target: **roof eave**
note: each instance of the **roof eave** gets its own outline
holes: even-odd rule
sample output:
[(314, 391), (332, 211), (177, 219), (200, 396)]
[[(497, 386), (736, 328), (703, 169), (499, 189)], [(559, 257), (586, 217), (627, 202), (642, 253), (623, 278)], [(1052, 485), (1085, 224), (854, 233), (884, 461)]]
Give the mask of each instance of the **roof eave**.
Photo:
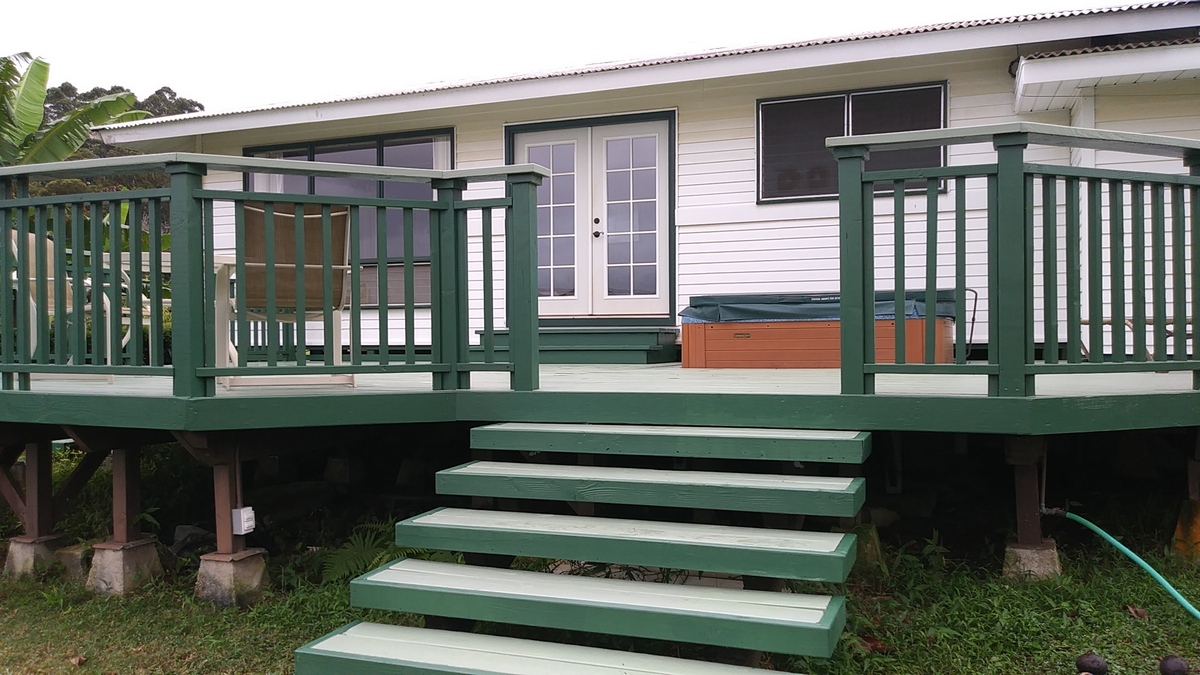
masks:
[(1183, 27), (1195, 24), (1195, 5), (1179, 5), (1130, 11), (1110, 12), (1041, 19), (1034, 21), (992, 24), (742, 54), (707, 57), (668, 63), (508, 81), (346, 101), (189, 118), (145, 124), (121, 125), (98, 129), (105, 142), (124, 146), (192, 149), (187, 139), (203, 135), (325, 122), (615, 90), (908, 57), (1070, 39), (1117, 32), (1135, 32)]

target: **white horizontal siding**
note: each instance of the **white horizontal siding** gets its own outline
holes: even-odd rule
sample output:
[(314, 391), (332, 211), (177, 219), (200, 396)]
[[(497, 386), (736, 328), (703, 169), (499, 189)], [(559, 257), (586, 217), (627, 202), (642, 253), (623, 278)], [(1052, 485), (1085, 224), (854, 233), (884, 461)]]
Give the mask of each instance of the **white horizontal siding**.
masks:
[[(685, 307), (693, 294), (826, 292), (838, 290), (839, 240), (837, 199), (777, 204), (757, 204), (756, 100), (923, 82), (947, 81), (949, 126), (962, 126), (1024, 120), (1068, 125), (1072, 116), (1067, 110), (1016, 116), (1012, 78), (1007, 74), (1012, 50), (994, 49), (956, 55), (842, 66), (804, 73), (782, 73), (715, 80), (700, 85), (651, 87), (616, 97), (606, 94), (582, 95), (442, 112), (401, 119), (378, 118), (335, 127), (315, 125), (310, 137), (325, 138), (438, 126), (455, 127), (455, 167), (470, 168), (502, 164), (505, 125), (673, 109), (677, 116), (676, 162), (677, 290), (673, 309)], [(1095, 124), (1102, 128), (1200, 137), (1200, 93), (1195, 82), (1102, 89), (1095, 94)], [(974, 340), (987, 340), (986, 192), (980, 179), (968, 183), (966, 222), (966, 284), (979, 293)], [(925, 196), (906, 197), (905, 286), (911, 290), (926, 287)], [(952, 184), (938, 198), (937, 287), (952, 288), (956, 282), (953, 239), (955, 191)], [(894, 287), (892, 198), (876, 199), (875, 286), (880, 291)], [(482, 219), (474, 212), (468, 217), (469, 317), (473, 332), (483, 327)], [(503, 214), (494, 218), (493, 295), (497, 328), (505, 325)], [(1097, 167), (1178, 172), (1179, 162), (1100, 152), (1094, 154)], [(989, 143), (951, 147), (948, 160), (954, 165), (995, 162), (995, 152)], [(1059, 299), (1060, 340), (1065, 339), (1066, 254), (1060, 240), (1057, 250), (1059, 277), (1050, 285)], [(1066, 148), (1033, 147), (1025, 154), (1029, 162), (1069, 165), (1073, 158)], [(500, 197), (505, 192), (501, 183), (471, 186), (467, 198)], [(1035, 329), (1041, 335), (1044, 285), (1040, 276), (1035, 279)], [(374, 313), (363, 318), (364, 344), (378, 332)], [(402, 313), (392, 312), (393, 341), (403, 339)], [(1035, 271), (1043, 269), (1041, 234), (1033, 245)], [(419, 338), (427, 340), (428, 315), (418, 316)], [(218, 246), (229, 246), (231, 233), (218, 230)], [(1035, 217), (1040, 224), (1040, 194), (1035, 201)], [(1105, 261), (1112, 254), (1105, 243)]]

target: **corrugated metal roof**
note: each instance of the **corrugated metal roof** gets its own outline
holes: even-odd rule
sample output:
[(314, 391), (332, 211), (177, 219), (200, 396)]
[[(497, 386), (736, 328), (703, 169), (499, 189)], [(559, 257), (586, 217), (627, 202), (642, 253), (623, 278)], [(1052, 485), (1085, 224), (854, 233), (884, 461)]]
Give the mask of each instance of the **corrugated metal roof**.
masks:
[(1191, 38), (1116, 44), (1036, 53), (1023, 57), (1027, 60), (1031, 60), (1098, 53), (1121, 51), (1148, 48), (1195, 44), (1200, 43), (1200, 37)]
[(274, 105), (235, 111), (191, 114), (148, 119), (100, 127), (104, 129), (117, 129), (167, 123), (184, 120), (225, 117), (260, 112), (293, 109), (421, 94), (458, 89), (465, 89), (517, 82), (567, 77), (737, 56), (851, 42), (995, 25), (1014, 24), (1071, 17), (1124, 12), (1188, 5), (1200, 0), (1164, 0), (1152, 2), (1105, 8), (1070, 10), (936, 24), (827, 38), (785, 44), (709, 51), (700, 53), (634, 61), (602, 63), (575, 69), (510, 76), (471, 82), (433, 85), (427, 87), (297, 104)]

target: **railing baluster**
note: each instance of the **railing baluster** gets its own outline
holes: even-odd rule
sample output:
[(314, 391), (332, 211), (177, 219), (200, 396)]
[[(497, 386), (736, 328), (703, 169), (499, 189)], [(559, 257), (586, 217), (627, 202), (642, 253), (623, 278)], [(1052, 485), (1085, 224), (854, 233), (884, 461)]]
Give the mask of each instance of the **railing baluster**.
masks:
[(926, 268), (925, 307), (925, 363), (931, 364), (936, 362), (937, 333), (936, 329), (937, 315), (938, 248), (938, 180), (930, 179), (927, 184), (926, 198)]
[(130, 284), (127, 295), (130, 312), (130, 339), (128, 353), (131, 365), (137, 366), (144, 365), (144, 351), (143, 318), (146, 314), (143, 304), (142, 235), (142, 223), (144, 212), (143, 203), (140, 199), (130, 201), (128, 237), (129, 235)]
[(279, 333), (277, 289), (277, 274), (275, 202), (263, 202), (264, 246), (265, 329), (268, 367), (278, 365)]
[[(389, 362), (390, 341), (389, 328), (388, 267), (387, 213), (385, 208), (380, 207), (376, 209), (376, 254), (378, 307), (377, 305), (379, 363), (386, 366)], [(406, 309), (406, 324), (408, 321), (408, 314)]]
[[(414, 263), (415, 215), (413, 209), (407, 208), (402, 211), (402, 234), (404, 250), (403, 257), (404, 297), (405, 364), (414, 364), (416, 359), (415, 350), (415, 268)], [(430, 214), (431, 223), (434, 217)]]
[(34, 269), (35, 289), (35, 319), (37, 326), (37, 339), (34, 351), (34, 363), (50, 363), (50, 301), (52, 292), (49, 287), (51, 270), (47, 264), (47, 259), (49, 250), (47, 236), (47, 207), (41, 206), (34, 209)]
[(1066, 219), (1065, 243), (1066, 251), (1066, 292), (1067, 314), (1067, 363), (1082, 363), (1081, 284), (1081, 250), (1082, 242), (1080, 234), (1080, 179), (1072, 176), (1066, 178), (1066, 193), (1065, 197)]
[(1184, 187), (1174, 183), (1171, 187), (1172, 235), (1172, 249), (1173, 265), (1172, 278), (1173, 300), (1173, 318), (1172, 325), (1174, 360), (1183, 361), (1188, 359), (1187, 346), (1187, 267), (1186, 250), (1187, 238), (1185, 216)]
[[(19, 334), (14, 335), (14, 320), (11, 299), (16, 291), (9, 270), (13, 269), (15, 262), (12, 255), (12, 242), (16, 232), (13, 220), (14, 212), (4, 207), (1, 203), (11, 198), (12, 182), (5, 178), (0, 178), (0, 295), (0, 328), (0, 363), (8, 364), (13, 363), (15, 356), (14, 340)], [(0, 373), (0, 390), (13, 390), (13, 377), (11, 372)]]
[[(32, 327), (29, 322), (30, 305), (31, 301), (29, 279), (30, 262), (27, 241), (29, 212), (28, 208), (19, 208), (16, 212), (18, 282), (17, 287), (17, 350), (19, 363), (29, 363), (32, 346), (30, 344)], [(29, 180), (20, 176), (15, 182), (14, 188), (16, 199), (29, 198)], [(17, 387), (21, 390), (29, 390), (31, 385), (29, 373), (19, 373), (17, 377)]]
[[(988, 365), (998, 365), (1000, 356), (998, 345), (999, 335), (998, 326), (1000, 315), (999, 309), (1000, 305), (1000, 278), (998, 261), (999, 245), (997, 199), (998, 191), (998, 176), (993, 174), (987, 177), (987, 249), (988, 325), (989, 329), (988, 340)], [(989, 375), (988, 384), (989, 396), (998, 396), (1000, 392), (1000, 381), (998, 375)]]
[(1099, 180), (1089, 179), (1087, 183), (1088, 197), (1088, 215), (1087, 220), (1088, 242), (1089, 343), (1089, 362), (1102, 362), (1104, 358), (1104, 303), (1103, 280), (1103, 251), (1102, 184)]
[(85, 216), (85, 205), (81, 202), (72, 205), (70, 243), (72, 251), (71, 264), (71, 282), (72, 298), (70, 310), (72, 323), (71, 332), (70, 359), (77, 365), (85, 365), (87, 360), (86, 328), (85, 307), (87, 300), (84, 284), (88, 238), (87, 220)]
[(67, 331), (67, 320), (68, 310), (66, 280), (68, 279), (66, 264), (67, 243), (65, 218), (67, 209), (62, 205), (55, 205), (52, 210), (52, 232), (54, 247), (54, 254), (52, 275), (53, 283), (53, 301), (54, 311), (52, 316), (54, 341), (53, 350), (53, 362), (58, 365), (66, 365), (69, 353), (68, 348), (69, 339)]
[(482, 223), (481, 227), (482, 243), (483, 307), (483, 328), (482, 345), (485, 363), (491, 363), (495, 362), (494, 345), (494, 319), (493, 296), (494, 292), (493, 267), (493, 241), (492, 209), (486, 207), (482, 212)]
[[(238, 200), (234, 205), (235, 259), (235, 266), (237, 278), (235, 296), (237, 367), (244, 368), (248, 366), (249, 353), (252, 347), (249, 324), (247, 296), (249, 279), (247, 268), (246, 254), (247, 236), (245, 218), (246, 203)], [(297, 282), (298, 286), (302, 283), (298, 278)]]
[(1167, 329), (1166, 288), (1166, 244), (1164, 186), (1160, 183), (1153, 183), (1151, 187), (1152, 268), (1153, 300), (1153, 322), (1154, 344), (1153, 358), (1156, 362), (1167, 357), (1167, 344), (1166, 333)]
[(1147, 327), (1146, 306), (1147, 290), (1146, 286), (1145, 251), (1145, 184), (1139, 181), (1131, 181), (1130, 186), (1131, 217), (1131, 265), (1132, 287), (1132, 348), (1135, 361), (1149, 361), (1146, 340)]
[(1024, 281), (1025, 297), (1024, 307), (1025, 311), (1025, 363), (1032, 363), (1036, 352), (1036, 344), (1034, 328), (1035, 324), (1035, 282), (1034, 278), (1035, 266), (1034, 256), (1035, 228), (1034, 216), (1035, 198), (1035, 183), (1033, 174), (1027, 173), (1024, 178), (1024, 190), (1025, 206), (1024, 211), (1025, 273), (1026, 277)]
[(334, 305), (336, 301), (339, 311), (341, 307), (341, 297), (334, 298), (333, 267), (333, 247), (331, 205), (322, 204), (321, 211), (322, 260), (321, 264), (323, 295), (323, 340), (324, 364), (330, 367), (341, 360), (341, 354), (334, 354), (335, 349), (340, 353), (340, 340), (334, 334), (335, 329), (340, 335), (341, 325), (334, 325)]
[(965, 176), (958, 176), (955, 180), (955, 252), (954, 257), (955, 275), (955, 364), (966, 364), (967, 358), (966, 283), (966, 189), (967, 182)]
[(109, 241), (107, 278), (108, 282), (109, 314), (109, 364), (114, 365), (123, 365), (123, 305), (121, 295), (121, 260), (123, 249), (122, 224), (123, 202), (113, 200), (109, 205)]
[(1111, 179), (1108, 183), (1109, 205), (1110, 297), (1112, 360), (1118, 363), (1126, 362), (1125, 289), (1125, 277), (1124, 273), (1125, 261), (1124, 251), (1125, 245), (1124, 220), (1124, 181)]
[(163, 272), (162, 211), (163, 204), (161, 199), (155, 199), (150, 202), (149, 243), (149, 282), (151, 322), (150, 337), (150, 366), (161, 366), (165, 365), (165, 328)]
[(305, 284), (305, 206), (301, 203), (295, 203), (293, 213), (295, 256), (295, 283), (296, 293), (295, 308), (296, 362), (299, 367), (307, 364), (307, 347), (306, 318), (307, 302)]
[(894, 222), (894, 316), (895, 354), (894, 363), (898, 365), (906, 363), (907, 348), (906, 343), (906, 283), (905, 240), (906, 217), (904, 186), (904, 180), (895, 180), (893, 184)]
[(362, 365), (361, 287), (361, 259), (360, 226), (361, 206), (354, 205), (350, 207), (348, 240), (350, 248), (350, 290), (351, 294), (350, 337), (351, 365)]
[[(1200, 358), (1200, 349), (1196, 349), (1199, 342), (1195, 333), (1194, 321), (1200, 309), (1200, 226), (1200, 187), (1191, 187), (1190, 192), (1190, 218), (1188, 225), (1190, 244), (1190, 268), (1191, 298), (1190, 315), (1191, 319), (1190, 328), (1187, 332), (1192, 336), (1191, 359)], [(1193, 389), (1200, 389), (1200, 371), (1193, 371)], [(1193, 176), (1200, 171), (1200, 167), (1191, 165)]]
[[(201, 207), (202, 229), (202, 265), (197, 276), (204, 280), (203, 297), (203, 333), (206, 345), (211, 343), (213, 349), (207, 350), (200, 362), (205, 365), (228, 368), (230, 355), (229, 348), (233, 335), (229, 313), (233, 302), (228, 293), (229, 287), (217, 283), (219, 275), (228, 283), (230, 273), (226, 265), (217, 266), (215, 252), (215, 205), (213, 199), (203, 199)], [(242, 202), (238, 201), (233, 203), (236, 210)], [(219, 358), (219, 354), (226, 354), (224, 359)], [(245, 248), (234, 245), (239, 251)]]
[(1058, 252), (1057, 201), (1057, 176), (1046, 174), (1041, 177), (1042, 185), (1043, 297), (1043, 361), (1051, 364), (1058, 363), (1059, 340), (1058, 335), (1058, 279), (1057, 256)]
[[(862, 310), (861, 315), (863, 322), (859, 332), (862, 336), (862, 364), (873, 365), (879, 360), (876, 347), (875, 294), (875, 205), (874, 196), (875, 186), (873, 182), (861, 183), (861, 166), (860, 175), (861, 192), (859, 196), (862, 213), (862, 241), (863, 259), (860, 264), (863, 280), (860, 299)], [(875, 373), (863, 373), (861, 394), (875, 394)]]
[(101, 365), (107, 362), (106, 317), (105, 306), (103, 258), (104, 258), (103, 231), (103, 207), (101, 202), (94, 202), (91, 206), (89, 228), (91, 236), (90, 258), (91, 266), (89, 297), (92, 319), (92, 365)]

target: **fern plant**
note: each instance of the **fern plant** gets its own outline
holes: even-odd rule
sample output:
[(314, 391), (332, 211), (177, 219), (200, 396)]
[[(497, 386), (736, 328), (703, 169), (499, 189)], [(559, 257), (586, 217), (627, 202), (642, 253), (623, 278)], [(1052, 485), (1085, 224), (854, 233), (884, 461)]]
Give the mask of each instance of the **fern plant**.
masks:
[(322, 568), (322, 578), (325, 583), (341, 581), (357, 576), (399, 558), (415, 558), (446, 562), (462, 562), (461, 555), (453, 552), (435, 551), (397, 546), (394, 541), (394, 525), (386, 520), (361, 524), (355, 527), (346, 543), (331, 552), (325, 557)]

